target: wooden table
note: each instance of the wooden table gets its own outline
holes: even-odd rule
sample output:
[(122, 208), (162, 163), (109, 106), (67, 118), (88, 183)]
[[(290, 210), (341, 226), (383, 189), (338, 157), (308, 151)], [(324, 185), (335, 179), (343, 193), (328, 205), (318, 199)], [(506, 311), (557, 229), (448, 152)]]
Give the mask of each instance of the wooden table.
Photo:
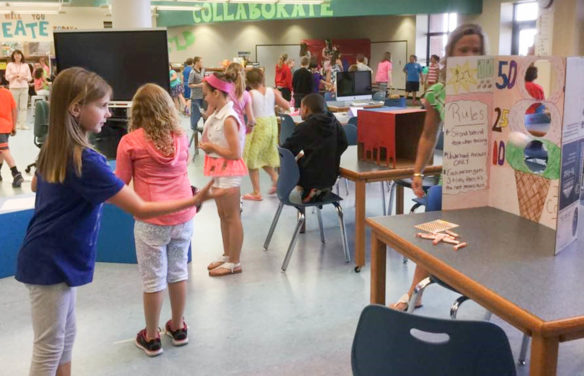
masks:
[[(373, 163), (358, 160), (357, 155), (357, 146), (350, 146), (343, 154), (341, 158), (340, 171), (340, 176), (352, 180), (355, 184), (355, 271), (359, 271), (361, 267), (365, 265), (365, 219), (366, 197), (366, 184), (372, 182), (389, 181), (411, 177), (413, 173), (414, 160), (402, 160), (398, 159), (397, 164), (395, 169), (384, 166), (380, 166)], [(402, 187), (398, 185), (396, 192), (396, 213), (399, 214), (403, 213), (403, 198), (404, 192)], [(441, 173), (442, 166), (429, 166), (423, 171), (427, 175), (436, 175)]]
[[(484, 207), (472, 209), (425, 213), (402, 216), (370, 218), (366, 221), (372, 230), (371, 303), (385, 304), (386, 266), (386, 244), (425, 268), (431, 273), (523, 332), (532, 335), (530, 375), (552, 376), (556, 374), (559, 343), (584, 337), (584, 295), (579, 290), (584, 283), (584, 240), (580, 239), (558, 255), (554, 256), (555, 231), (533, 222), (497, 209)], [(456, 230), (470, 245), (456, 252), (450, 246), (442, 243), (434, 247), (430, 241), (416, 238), (414, 225), (424, 223), (436, 219), (442, 219), (461, 225)]]

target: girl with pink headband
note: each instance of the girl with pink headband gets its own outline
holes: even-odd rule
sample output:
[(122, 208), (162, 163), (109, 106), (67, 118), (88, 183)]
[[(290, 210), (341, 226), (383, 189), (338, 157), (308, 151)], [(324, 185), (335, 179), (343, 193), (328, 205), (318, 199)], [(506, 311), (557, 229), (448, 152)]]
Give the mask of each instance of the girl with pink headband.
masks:
[(203, 93), (205, 101), (215, 109), (208, 117), (205, 123), (200, 148), (206, 152), (204, 167), (204, 175), (213, 177), (212, 189), (221, 223), (223, 246), (223, 253), (221, 257), (208, 265), (209, 275), (218, 277), (242, 272), (240, 257), (243, 240), (243, 230), (240, 214), (240, 187), (243, 176), (247, 176), (247, 168), (242, 158), (245, 135), (245, 126), (233, 108), (233, 102), (229, 100), (229, 95), (234, 89), (234, 85), (230, 77), (222, 73), (215, 73), (204, 78)]

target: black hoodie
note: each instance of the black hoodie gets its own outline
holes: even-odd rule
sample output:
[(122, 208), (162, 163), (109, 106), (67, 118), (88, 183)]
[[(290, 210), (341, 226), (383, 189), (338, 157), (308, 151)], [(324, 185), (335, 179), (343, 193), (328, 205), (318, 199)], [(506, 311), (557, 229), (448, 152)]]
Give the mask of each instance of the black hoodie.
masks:
[(281, 147), (288, 149), (296, 156), (302, 149), (305, 155), (298, 161), (300, 173), (299, 186), (303, 187), (306, 193), (313, 188), (323, 189), (332, 187), (338, 177), (341, 154), (347, 149), (348, 145), (347, 139), (343, 128), (336, 118), (331, 112), (312, 114), (302, 123), (297, 126), (292, 134)]

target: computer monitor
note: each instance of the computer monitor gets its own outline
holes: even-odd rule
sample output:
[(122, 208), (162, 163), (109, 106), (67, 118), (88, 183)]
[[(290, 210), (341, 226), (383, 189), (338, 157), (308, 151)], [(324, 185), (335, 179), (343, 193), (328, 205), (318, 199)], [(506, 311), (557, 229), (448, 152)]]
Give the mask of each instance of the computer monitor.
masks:
[(337, 101), (344, 101), (367, 100), (372, 100), (371, 71), (357, 71), (353, 72), (341, 72), (337, 73), (336, 87), (337, 91)]
[(146, 83), (155, 83), (170, 91), (169, 74), (169, 64), (167, 30), (162, 28), (155, 29), (117, 30), (55, 31), (54, 38), (57, 67), (59, 71), (72, 67), (83, 67), (98, 74), (106, 80), (113, 88), (112, 102), (129, 102), (139, 87)]

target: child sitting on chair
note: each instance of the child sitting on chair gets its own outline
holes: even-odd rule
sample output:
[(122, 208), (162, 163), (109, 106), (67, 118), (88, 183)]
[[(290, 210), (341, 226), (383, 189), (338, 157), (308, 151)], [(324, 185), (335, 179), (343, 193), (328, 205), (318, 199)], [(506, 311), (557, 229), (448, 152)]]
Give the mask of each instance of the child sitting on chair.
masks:
[(288, 149), (296, 156), (299, 166), (300, 177), (296, 188), (292, 190), (289, 197), (290, 201), (297, 204), (310, 202), (319, 199), (328, 193), (338, 177), (341, 154), (347, 149), (348, 145), (347, 139), (343, 128), (334, 115), (327, 110), (324, 99), (321, 95), (313, 93), (304, 97), (301, 103), (300, 114), (304, 122), (297, 126), (292, 134), (281, 147)]

